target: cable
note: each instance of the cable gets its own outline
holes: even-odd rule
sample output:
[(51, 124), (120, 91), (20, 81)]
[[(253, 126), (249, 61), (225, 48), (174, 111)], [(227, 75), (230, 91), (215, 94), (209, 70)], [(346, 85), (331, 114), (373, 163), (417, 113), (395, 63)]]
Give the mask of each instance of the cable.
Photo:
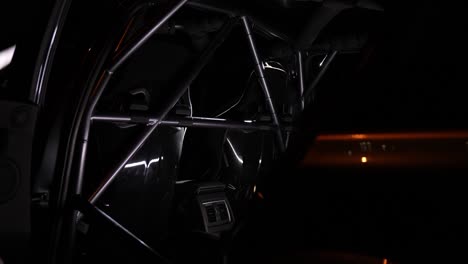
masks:
[[(219, 117), (225, 114), (231, 110), (238, 105), (239, 105), (242, 100), (243, 99), (247, 89), (249, 83), (255, 70), (254, 71), (253, 69), (248, 78), (245, 86), (243, 92), (239, 98), (233, 105), (229, 107), (225, 110), (219, 114), (214, 117)], [(272, 61), (267, 61), (263, 64), (263, 68), (265, 69), (269, 69), (276, 70), (282, 72), (286, 74), (286, 70), (282, 69), (283, 68), (284, 68), (282, 64), (278, 62)], [(275, 67), (271, 65), (270, 64), (270, 63), (279, 65), (279, 67)]]
[(250, 74), (243, 91), (241, 95), (237, 101), (230, 107), (229, 107), (224, 111), (214, 117), (219, 117), (223, 115), (238, 105), (242, 100), (243, 99), (249, 83), (254, 72), (254, 70), (252, 70), (252, 72)]

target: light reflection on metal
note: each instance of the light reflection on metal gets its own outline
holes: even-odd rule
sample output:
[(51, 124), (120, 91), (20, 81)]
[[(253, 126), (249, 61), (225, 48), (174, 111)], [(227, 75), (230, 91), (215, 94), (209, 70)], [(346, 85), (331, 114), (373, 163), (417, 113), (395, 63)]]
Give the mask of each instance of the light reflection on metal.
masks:
[(243, 164), (243, 160), (238, 154), (233, 145), (229, 139), (226, 139), (226, 140), (228, 143), (233, 152), (234, 155), (239, 162), (239, 163)]
[(301, 110), (304, 110), (305, 106), (305, 102), (303, 97), (305, 89), (304, 74), (303, 60), (301, 51), (298, 51), (297, 56), (298, 63), (297, 68), (298, 66), (299, 90), (300, 102)]
[(15, 45), (1, 51), (0, 52), (0, 70), (1, 70), (6, 67), (11, 63), (16, 47), (16, 45)]
[(338, 53), (336, 50), (331, 53), (330, 52), (330, 56), (327, 56), (325, 61), (323, 63), (323, 67), (320, 67), (320, 70), (316, 76), (312, 81), (305, 92), (304, 91), (303, 99), (307, 101), (310, 98), (312, 102), (316, 101), (316, 89), (320, 81), (324, 75), (327, 71), (332, 62)]
[(125, 164), (125, 168), (129, 168), (136, 167), (144, 165), (146, 168), (147, 166), (146, 161), (139, 161), (141, 162), (130, 163), (126, 165)]
[(227, 119), (219, 118), (202, 117), (194, 117), (194, 119), (204, 120), (211, 121), (227, 121)]
[(55, 47), (55, 40), (58, 28), (58, 26), (56, 26), (53, 31), (52, 36), (50, 40), (50, 44), (47, 50), (47, 51), (44, 62), (40, 67), (39, 74), (34, 97), (34, 101), (37, 103), (40, 103), (40, 98), (43, 86), (44, 86), (44, 82), (46, 75), (47, 70), (50, 65), (50, 63), (49, 63), (51, 55), (53, 51), (52, 49)]
[(149, 168), (151, 164), (159, 162), (161, 160), (163, 160), (163, 157), (159, 158), (156, 158), (151, 160), (147, 163), (145, 160), (137, 162), (125, 164), (124, 168), (131, 168), (140, 166), (144, 166), (146, 170), (147, 169)]
[(322, 67), (323, 63), (324, 63), (328, 56), (328, 55), (329, 54), (325, 55), (321, 62), (319, 63), (319, 67)]
[(194, 180), (179, 180), (181, 181), (176, 181), (176, 184), (182, 184), (187, 183), (192, 181)]
[(287, 73), (286, 72), (284, 69), (277, 67), (272, 66), (272, 65), (267, 62), (263, 62), (262, 66), (264, 70), (265, 69), (271, 69), (283, 72), (283, 73)]

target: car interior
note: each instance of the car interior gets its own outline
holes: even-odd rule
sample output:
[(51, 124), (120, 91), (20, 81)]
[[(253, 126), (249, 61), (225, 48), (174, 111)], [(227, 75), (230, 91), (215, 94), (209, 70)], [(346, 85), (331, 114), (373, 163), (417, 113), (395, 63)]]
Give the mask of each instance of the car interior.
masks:
[[(316, 263), (321, 264), (446, 262), (462, 259), (466, 242), (465, 189), (464, 180), (468, 167), (467, 109), (464, 97), (466, 44), (463, 39), (465, 6), (434, 1), (396, 3), (380, 0), (116, 0), (48, 1), (24, 7), (15, 3), (0, 9), (13, 10), (0, 21), (6, 40), (0, 43), (0, 263)], [(11, 58), (2, 66), (7, 51)]]

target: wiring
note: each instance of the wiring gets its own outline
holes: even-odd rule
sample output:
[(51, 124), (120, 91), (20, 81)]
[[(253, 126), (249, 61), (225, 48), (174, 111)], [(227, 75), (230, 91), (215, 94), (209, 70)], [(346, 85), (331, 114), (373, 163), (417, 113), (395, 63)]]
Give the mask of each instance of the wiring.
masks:
[[(220, 117), (228, 112), (240, 104), (244, 97), (249, 83), (255, 71), (253, 70), (252, 70), (247, 80), (246, 84), (242, 93), (238, 100), (231, 106), (229, 107), (225, 110), (215, 116), (216, 117)], [(276, 70), (282, 72), (286, 74), (286, 71), (282, 68), (284, 68), (282, 64), (278, 62), (272, 61), (267, 61), (263, 63), (263, 69), (269, 69)], [(275, 66), (271, 65), (273, 64), (277, 64)], [(277, 66), (279, 67), (274, 67)]]
[(240, 103), (244, 97), (248, 86), (248, 84), (250, 81), (254, 72), (254, 70), (252, 70), (250, 74), (248, 79), (247, 80), (246, 84), (242, 93), (238, 100), (231, 106), (229, 107), (225, 110), (219, 114), (214, 117), (219, 117), (223, 115), (231, 110), (235, 107), (240, 104)]

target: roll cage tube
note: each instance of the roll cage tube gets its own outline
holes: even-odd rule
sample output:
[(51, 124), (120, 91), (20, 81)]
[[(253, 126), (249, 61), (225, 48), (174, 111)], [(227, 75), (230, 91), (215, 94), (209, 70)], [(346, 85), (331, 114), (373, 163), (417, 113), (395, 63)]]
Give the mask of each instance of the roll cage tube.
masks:
[[(193, 64), (191, 70), (187, 71), (176, 85), (175, 92), (158, 114), (152, 117), (137, 117), (107, 114), (96, 114), (95, 109), (103, 92), (106, 88), (113, 73), (117, 70), (149, 39), (175, 14), (186, 4), (189, 0), (180, 0), (168, 10), (166, 14), (157, 20), (151, 28), (113, 54), (112, 59), (104, 67), (96, 81), (88, 86), (87, 95), (80, 105), (78, 115), (74, 122), (75, 134), (79, 136), (80, 145), (78, 160), (78, 170), (75, 179), (71, 179), (69, 188), (62, 187), (61, 193), (65, 193), (64, 197), (73, 205), (68, 218), (71, 222), (68, 242), (72, 245), (76, 231), (75, 226), (80, 218), (78, 212), (94, 215), (104, 219), (122, 232), (125, 236), (138, 242), (146, 248), (155, 253), (154, 255), (164, 262), (168, 261), (120, 224), (97, 208), (94, 204), (112, 183), (126, 164), (142, 146), (159, 125), (163, 125), (179, 127), (192, 127), (225, 128), (249, 130), (275, 131), (279, 148), (284, 151), (283, 131), (292, 129), (282, 127), (275, 108), (267, 81), (263, 71), (263, 63), (257, 52), (251, 29), (252, 24), (247, 16), (238, 17), (230, 13), (227, 22)], [(196, 117), (176, 119), (167, 119), (167, 115), (185, 93), (204, 67), (210, 60), (216, 50), (225, 40), (239, 20), (244, 28), (253, 60), (255, 64), (255, 68), (273, 123), (260, 123), (247, 121), (233, 121), (201, 117)], [(117, 164), (91, 196), (86, 200), (76, 197), (81, 197), (89, 135), (93, 121), (145, 123), (149, 125), (121, 161)], [(311, 89), (304, 91), (304, 78), (302, 68), (302, 54), (298, 51), (300, 79), (301, 107), (309, 94)], [(312, 81), (312, 88), (314, 88), (328, 67), (330, 59), (316, 79)], [(74, 150), (73, 143), (69, 153), (67, 168), (71, 171)], [(204, 8), (197, 4), (196, 8)], [(71, 177), (68, 173), (63, 177)], [(208, 7), (208, 11), (214, 11)], [(335, 50), (333, 57), (337, 55)], [(54, 242), (58, 243), (59, 239)]]

